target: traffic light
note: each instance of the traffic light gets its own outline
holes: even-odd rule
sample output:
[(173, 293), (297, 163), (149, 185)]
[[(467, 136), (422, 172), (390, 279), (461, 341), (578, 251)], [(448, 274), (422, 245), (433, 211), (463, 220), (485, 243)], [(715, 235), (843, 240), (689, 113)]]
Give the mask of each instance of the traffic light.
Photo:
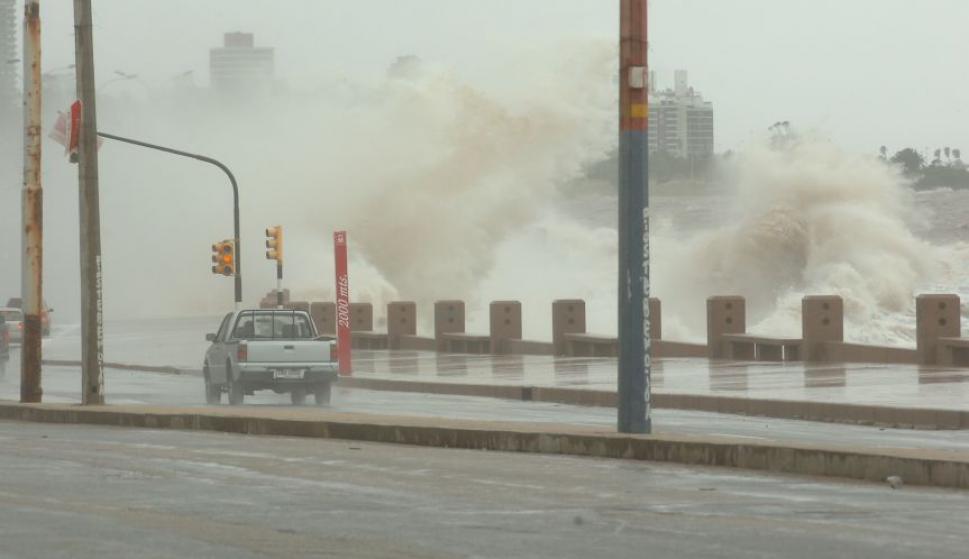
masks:
[(211, 245), (213, 253), (212, 258), (213, 265), (212, 268), (212, 273), (227, 276), (235, 276), (235, 243), (231, 240), (225, 240), (225, 241)]
[(266, 229), (266, 245), (267, 249), (266, 254), (266, 259), (275, 260), (281, 264), (283, 261), (283, 230), (282, 226), (278, 225)]

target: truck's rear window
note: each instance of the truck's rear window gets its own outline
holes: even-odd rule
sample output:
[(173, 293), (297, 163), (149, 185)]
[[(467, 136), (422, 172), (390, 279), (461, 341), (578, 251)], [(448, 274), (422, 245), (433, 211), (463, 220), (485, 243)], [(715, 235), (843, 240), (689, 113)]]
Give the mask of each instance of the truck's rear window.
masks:
[(236, 322), (232, 337), (238, 339), (312, 339), (314, 334), (306, 315), (287, 311), (270, 311), (249, 311), (241, 313)]

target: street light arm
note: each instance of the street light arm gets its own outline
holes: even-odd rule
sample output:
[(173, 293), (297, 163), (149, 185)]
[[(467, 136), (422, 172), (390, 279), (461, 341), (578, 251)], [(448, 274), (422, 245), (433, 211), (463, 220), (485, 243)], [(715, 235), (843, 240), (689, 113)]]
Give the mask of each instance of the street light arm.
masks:
[(221, 162), (213, 158), (141, 141), (98, 131), (97, 136), (160, 151), (197, 160), (214, 165), (223, 171), (228, 177), (232, 187), (234, 200), (233, 208), (234, 220), (234, 239), (236, 248), (235, 255), (236, 260), (235, 281), (235, 303), (242, 303), (241, 259), (240, 236), (239, 191), (237, 182), (233, 174), (228, 167)]

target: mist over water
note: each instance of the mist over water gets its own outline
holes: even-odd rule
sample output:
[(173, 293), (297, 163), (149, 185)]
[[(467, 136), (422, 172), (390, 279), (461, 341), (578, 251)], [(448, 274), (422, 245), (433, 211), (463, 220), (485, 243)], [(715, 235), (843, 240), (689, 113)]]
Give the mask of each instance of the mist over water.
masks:
[[(264, 259), (263, 228), (277, 224), (285, 225), (285, 285), (297, 299), (323, 300), (333, 298), (332, 231), (349, 230), (353, 300), (372, 301), (378, 309), (392, 299), (413, 299), (428, 307), (436, 299), (461, 298), (478, 305), (480, 281), (496, 268), (501, 243), (535, 220), (561, 182), (580, 173), (584, 165), (604, 156), (616, 134), (612, 116), (614, 47), (604, 41), (560, 48), (569, 60), (552, 65), (546, 52), (520, 57), (521, 83), (487, 91), (470, 86), (447, 69), (404, 57), (378, 78), (334, 78), (312, 89), (280, 89), (265, 97), (226, 99), (207, 89), (174, 84), (153, 90), (120, 87), (99, 99), (100, 130), (215, 157), (230, 166), (240, 183), (242, 222), (242, 264), (246, 302), (251, 304), (275, 285), (275, 267)], [(107, 319), (219, 314), (232, 306), (232, 281), (209, 273), (210, 243), (232, 237), (231, 193), (227, 179), (219, 170), (198, 162), (108, 141), (100, 151), (105, 313)], [(76, 168), (61, 157), (61, 148), (45, 138), (46, 248), (46, 293), (61, 322), (77, 319), (77, 215)], [(3, 243), (5, 261), (12, 261), (19, 250), (14, 223), (20, 213), (12, 202), (2, 212), (12, 234)], [(19, 291), (19, 275), (4, 270), (4, 293)], [(52, 126), (59, 100), (48, 99), (44, 130)], [(578, 72), (584, 79), (561, 79), (568, 72)], [(14, 201), (19, 190), (12, 184), (7, 198)], [(515, 289), (504, 298), (520, 297)]]
[[(779, 150), (766, 143), (752, 145), (724, 164), (711, 185), (680, 184), (652, 188), (652, 293), (662, 299), (665, 338), (702, 341), (705, 335), (705, 299), (712, 295), (740, 294), (748, 300), (748, 331), (797, 337), (800, 333), (801, 297), (811, 294), (837, 294), (845, 299), (847, 340), (888, 345), (914, 345), (914, 295), (923, 292), (965, 292), (969, 268), (964, 262), (969, 246), (952, 240), (965, 230), (965, 222), (952, 223), (952, 215), (939, 220), (939, 199), (946, 191), (914, 194), (896, 169), (873, 157), (849, 153), (828, 142), (808, 137)], [(483, 281), (481, 290), (495, 298), (513, 288), (536, 308), (526, 308), (526, 336), (548, 338), (550, 330), (549, 303), (559, 297), (584, 297), (589, 305), (589, 330), (605, 334), (615, 334), (615, 272), (616, 266), (615, 197), (599, 191), (545, 210), (543, 216), (501, 247), (498, 267)], [(965, 194), (948, 191), (949, 203), (965, 209), (969, 200)], [(520, 275), (516, 286), (509, 277), (514, 269), (542, 269), (542, 274)], [(478, 328), (488, 327), (483, 316)]]
[(725, 168), (725, 220), (717, 228), (699, 233), (683, 243), (677, 240), (676, 231), (668, 228), (657, 233), (656, 291), (689, 336), (702, 332), (702, 304), (707, 295), (740, 294), (748, 300), (748, 330), (756, 332), (796, 336), (800, 333), (800, 299), (807, 294), (837, 294), (845, 300), (846, 336), (853, 341), (909, 346), (914, 340), (914, 293), (940, 288), (952, 292), (966, 275), (965, 244), (934, 245), (915, 233), (930, 222), (932, 215), (919, 210), (912, 193), (896, 169), (873, 157), (849, 154), (828, 142), (807, 138), (781, 150), (754, 145)]
[[(385, 76), (370, 80), (337, 79), (310, 90), (281, 90), (264, 99), (226, 101), (201, 88), (127, 92), (101, 100), (101, 129), (213, 156), (229, 164), (239, 179), (242, 196), (244, 278), (247, 304), (274, 287), (274, 266), (263, 258), (262, 229), (280, 223), (286, 228), (285, 284), (299, 300), (329, 300), (333, 293), (331, 232), (347, 228), (351, 243), (351, 289), (354, 300), (374, 302), (378, 322), (390, 300), (417, 300), (427, 333), (433, 300), (456, 298), (468, 301), (470, 331), (487, 331), (487, 302), (508, 299), (523, 301), (526, 338), (551, 338), (550, 302), (561, 297), (586, 299), (590, 332), (615, 334), (616, 279), (615, 185), (583, 179), (583, 169), (604, 159), (616, 144), (613, 47), (597, 43), (574, 49), (563, 66), (549, 65), (547, 55), (520, 60), (529, 82), (500, 91), (476, 89), (443, 68), (408, 57), (393, 64)], [(704, 331), (704, 299), (713, 294), (738, 294), (747, 297), (749, 331), (796, 336), (800, 330), (800, 298), (806, 294), (839, 294), (846, 300), (846, 336), (853, 341), (911, 346), (914, 335), (914, 293), (927, 291), (968, 292), (962, 217), (969, 201), (964, 192), (940, 191), (913, 194), (896, 170), (873, 157), (851, 154), (830, 143), (807, 137), (781, 150), (754, 143), (723, 164), (711, 185), (662, 185), (652, 188), (652, 292), (663, 300), (665, 338), (701, 341)], [(232, 282), (209, 273), (209, 243), (231, 237), (229, 186), (220, 171), (196, 162), (109, 142), (100, 150), (106, 319), (220, 314), (231, 307)], [(59, 146), (45, 140), (47, 297), (62, 322), (76, 320), (77, 248), (76, 168), (61, 159)], [(5, 265), (3, 296), (19, 289), (19, 276)], [(17, 242), (4, 242), (4, 263), (17, 262)], [(4, 204), (5, 228), (20, 216), (13, 204)], [(7, 188), (4, 201), (20, 200), (16, 188)], [(44, 120), (48, 130), (55, 115), (51, 108)]]

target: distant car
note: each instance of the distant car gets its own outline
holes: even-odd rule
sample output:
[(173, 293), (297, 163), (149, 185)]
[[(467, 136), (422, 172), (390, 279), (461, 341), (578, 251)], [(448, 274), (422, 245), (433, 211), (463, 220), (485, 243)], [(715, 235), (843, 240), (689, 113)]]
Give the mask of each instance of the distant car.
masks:
[(23, 335), (23, 312), (18, 308), (5, 307), (0, 309), (0, 317), (2, 317), (7, 327), (7, 336), (8, 342), (21, 342)]
[(293, 405), (303, 404), (308, 394), (313, 394), (317, 405), (330, 403), (331, 386), (337, 379), (336, 348), (332, 338), (318, 336), (309, 314), (303, 311), (251, 309), (230, 313), (225, 316), (217, 333), (206, 335), (206, 340), (213, 343), (206, 352), (203, 368), (206, 400), (209, 404), (220, 403), (222, 392), (227, 392), (230, 405), (242, 404), (246, 394), (252, 394), (257, 390), (272, 390), (277, 393), (290, 393)]
[[(51, 328), (50, 314), (54, 310), (49, 308), (45, 300), (41, 312), (42, 336), (50, 336)], [(6, 307), (13, 308), (22, 309), (22, 299), (18, 297), (8, 299)]]

